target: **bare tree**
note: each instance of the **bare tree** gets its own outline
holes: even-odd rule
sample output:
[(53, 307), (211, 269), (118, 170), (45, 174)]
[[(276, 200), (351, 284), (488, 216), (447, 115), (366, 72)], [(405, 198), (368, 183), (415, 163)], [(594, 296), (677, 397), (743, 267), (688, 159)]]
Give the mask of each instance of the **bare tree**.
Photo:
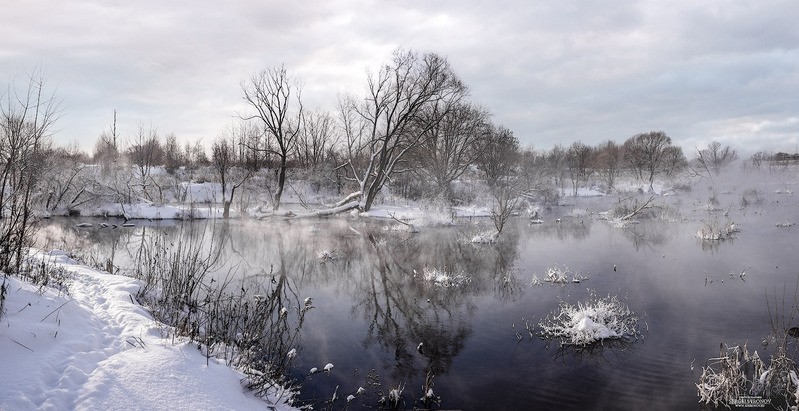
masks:
[(597, 148), (595, 166), (607, 186), (608, 191), (612, 191), (615, 186), (616, 179), (618, 175), (622, 157), (622, 149), (617, 143), (612, 140), (608, 140), (605, 142), (600, 144)]
[(331, 148), (337, 143), (336, 135), (334, 134), (335, 120), (331, 114), (320, 110), (314, 111), (307, 111), (302, 114), (299, 142), (296, 147), (296, 158), (300, 166), (311, 169), (315, 169), (327, 160), (327, 156), (330, 152)]
[(667, 136), (665, 132), (659, 131), (653, 131), (651, 132), (638, 134), (628, 139), (623, 145), (624, 153), (624, 157), (631, 168), (636, 174), (639, 179), (646, 179), (649, 183), (649, 189), (652, 190), (655, 175), (663, 169), (669, 151), (667, 148), (671, 146), (671, 138)]
[(298, 139), (303, 110), (301, 99), (301, 90), (298, 84), (293, 84), (284, 66), (280, 66), (263, 70), (254, 76), (246, 83), (242, 83), (242, 89), (245, 101), (255, 110), (255, 114), (240, 116), (246, 120), (260, 120), (264, 129), (266, 136), (274, 142), (274, 149), (268, 145), (262, 148), (249, 146), (251, 148), (275, 154), (279, 162), (277, 181), (277, 189), (274, 196), (274, 211), (279, 208), (286, 178), (286, 174), (289, 157), (295, 150)]
[(672, 177), (683, 170), (688, 166), (688, 162), (684, 155), (681, 147), (672, 145), (667, 147), (666, 146), (662, 170), (667, 177)]
[(447, 199), (452, 200), (452, 194), (451, 183), (460, 177), (470, 166), (474, 164), (483, 153), (487, 144), (491, 127), (488, 121), (488, 113), (483, 109), (457, 100), (451, 108), (447, 108), (443, 117), (426, 131), (427, 136), (412, 153), (419, 166), (414, 169), (425, 180), (434, 182), (436, 191), (443, 194)]
[(167, 172), (171, 174), (175, 173), (180, 167), (186, 165), (186, 159), (184, 154), (178, 145), (177, 138), (173, 132), (166, 135), (163, 147), (164, 156), (163, 157), (164, 166)]
[(486, 182), (489, 187), (494, 187), (501, 183), (502, 178), (512, 175), (515, 167), (517, 166), (519, 158), (519, 143), (512, 131), (504, 127), (492, 126), (486, 137), (485, 145), (477, 159), (478, 168), (483, 172)]
[(565, 194), (564, 190), (565, 190), (564, 186), (566, 178), (566, 172), (568, 167), (567, 162), (567, 150), (559, 144), (557, 144), (550, 150), (549, 150), (546, 156), (546, 161), (553, 184), (560, 192), (561, 194)]
[(137, 131), (129, 142), (127, 153), (129, 159), (135, 168), (139, 182), (138, 184), (142, 194), (149, 199), (153, 200), (147, 189), (151, 179), (151, 171), (154, 166), (161, 165), (163, 161), (164, 153), (159, 140), (156, 128), (152, 125), (146, 126), (143, 124), (139, 124)]
[(577, 197), (580, 181), (586, 182), (588, 178), (588, 172), (593, 154), (593, 149), (589, 146), (579, 141), (575, 141), (569, 148), (566, 153), (569, 172), (572, 181), (573, 195)]
[(212, 145), (212, 164), (220, 179), (222, 195), (223, 211), (223, 218), (229, 218), (230, 207), (232, 203), (236, 190), (244, 184), (253, 174), (253, 170), (240, 167), (240, 157), (236, 155), (238, 151), (237, 144), (237, 140), (242, 141), (246, 136), (247, 128), (245, 124), (242, 124), (238, 127), (232, 127), (230, 132), (225, 135), (220, 136)]
[(497, 231), (496, 235), (499, 236), (510, 218), (518, 209), (520, 205), (520, 198), (519, 200), (520, 189), (518, 178), (511, 177), (511, 179), (502, 181), (496, 185), (490, 187), (490, 191), (492, 198), (491, 215), (492, 221)]
[(45, 209), (49, 212), (69, 212), (79, 205), (95, 198), (90, 194), (93, 182), (89, 179), (90, 173), (86, 170), (91, 168), (86, 166), (89, 162), (88, 157), (75, 146), (52, 148), (43, 155), (47, 159), (47, 163), (41, 172), (44, 177), (42, 181), (43, 201)]
[(32, 205), (45, 160), (42, 154), (47, 148), (52, 126), (60, 112), (60, 104), (55, 98), (44, 94), (44, 80), (35, 73), (29, 79), (26, 89), (20, 92), (10, 83), (4, 96), (0, 93), (0, 272), (7, 274), (19, 271), (24, 253), (28, 246), (34, 225)]
[(738, 159), (738, 155), (736, 151), (729, 146), (722, 146), (720, 142), (713, 141), (704, 149), (697, 149), (693, 162), (693, 167), (696, 172), (700, 174), (706, 174), (710, 179), (714, 175), (718, 175), (728, 166), (733, 162)]
[(113, 122), (109, 130), (102, 132), (95, 146), (93, 156), (95, 163), (109, 164), (117, 161), (119, 155), (119, 151), (117, 127), (117, 111), (114, 109), (113, 118)]
[[(367, 96), (361, 104), (351, 97), (340, 100), (341, 123), (347, 140), (347, 162), (341, 166), (349, 169), (353, 180), (358, 183), (359, 191), (350, 195), (347, 199), (360, 198), (360, 207), (364, 210), (370, 209), (378, 193), (393, 175), (409, 171), (405, 166), (406, 154), (424, 141), (429, 131), (445, 115), (445, 102), (455, 101), (465, 95), (466, 89), (443, 57), (432, 53), (420, 55), (414, 52), (398, 50), (394, 54), (392, 62), (382, 67), (377, 76), (369, 75)], [(420, 115), (427, 110), (424, 116)]]

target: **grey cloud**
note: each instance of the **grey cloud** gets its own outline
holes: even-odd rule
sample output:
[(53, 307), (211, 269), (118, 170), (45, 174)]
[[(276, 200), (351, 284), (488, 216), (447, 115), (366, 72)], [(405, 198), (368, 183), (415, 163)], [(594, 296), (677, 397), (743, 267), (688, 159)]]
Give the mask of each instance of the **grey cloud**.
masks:
[(303, 82), (307, 105), (333, 109), (337, 93), (362, 94), (368, 68), (376, 70), (397, 46), (447, 55), (456, 71), (471, 88), (473, 98), (492, 112), (496, 121), (514, 130), (524, 143), (543, 147), (580, 140), (591, 144), (610, 138), (620, 140), (642, 131), (661, 128), (688, 147), (711, 139), (728, 139), (749, 148), (795, 142), (799, 133), (795, 123), (799, 84), (799, 7), (792, 1), (687, 2), (631, 1), (609, 3), (596, 0), (567, 4), (545, 1), (521, 1), (506, 5), (477, 1), (369, 1), (279, 3), (275, 2), (106, 2), (86, 0), (70, 2), (21, 2), (5, 8), (0, 20), (0, 75), (6, 78), (26, 72), (41, 61), (51, 83), (57, 83), (66, 108), (58, 139), (82, 139), (89, 148), (117, 108), (131, 132), (137, 121), (153, 121), (163, 133), (173, 131), (183, 139), (209, 138), (224, 128), (241, 105), (239, 83), (262, 68), (283, 63)]

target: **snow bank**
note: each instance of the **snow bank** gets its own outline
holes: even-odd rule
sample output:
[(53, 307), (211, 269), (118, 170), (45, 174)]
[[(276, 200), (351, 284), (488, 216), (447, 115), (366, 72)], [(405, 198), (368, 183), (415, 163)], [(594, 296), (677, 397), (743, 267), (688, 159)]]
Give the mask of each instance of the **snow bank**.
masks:
[[(155, 205), (151, 203), (143, 202), (131, 204), (115, 203), (108, 203), (89, 210), (83, 210), (82, 215), (86, 216), (101, 217), (118, 216), (127, 219), (148, 219), (152, 220), (197, 218), (201, 219), (210, 218), (220, 218), (223, 216), (222, 209), (209, 206), (175, 205)], [(230, 214), (234, 214), (232, 210)]]
[[(37, 253), (33, 257), (63, 271), (68, 283), (68, 296), (47, 288), (40, 288), (13, 277), (8, 278), (9, 288), (0, 330), (0, 356), (4, 365), (0, 368), (0, 409), (267, 409), (268, 403), (246, 392), (241, 383), (243, 375), (212, 358), (207, 361), (195, 344), (179, 339), (164, 338), (161, 333), (165, 326), (156, 322), (143, 307), (135, 303), (133, 296), (143, 284), (139, 281), (128, 277), (107, 274), (78, 264), (60, 250), (47, 253)], [(291, 409), (273, 396), (267, 399), (279, 409)]]

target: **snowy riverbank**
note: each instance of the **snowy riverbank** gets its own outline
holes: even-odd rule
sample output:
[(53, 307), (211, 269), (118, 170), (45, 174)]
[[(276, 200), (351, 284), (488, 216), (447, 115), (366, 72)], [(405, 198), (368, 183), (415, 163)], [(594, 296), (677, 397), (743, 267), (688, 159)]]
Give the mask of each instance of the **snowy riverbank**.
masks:
[(44, 409), (266, 409), (278, 403), (277, 409), (291, 409), (275, 396), (264, 401), (247, 392), (241, 382), (243, 375), (212, 358), (208, 361), (197, 348), (196, 344), (168, 336), (167, 327), (154, 320), (144, 307), (137, 304), (132, 297), (142, 284), (138, 280), (98, 271), (79, 264), (57, 249), (48, 253), (37, 253), (34, 257), (63, 272), (67, 289), (63, 291), (34, 285), (14, 277), (8, 277), (5, 313), (0, 319), (0, 410)]

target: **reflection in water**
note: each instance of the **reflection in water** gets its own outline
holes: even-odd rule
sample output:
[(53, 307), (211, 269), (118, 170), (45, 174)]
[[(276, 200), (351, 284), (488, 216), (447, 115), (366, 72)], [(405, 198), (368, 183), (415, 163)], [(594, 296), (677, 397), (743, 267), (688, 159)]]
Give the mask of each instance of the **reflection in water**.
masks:
[(735, 238), (733, 237), (723, 239), (719, 240), (708, 240), (697, 238), (696, 240), (702, 251), (712, 254), (717, 254), (722, 247), (732, 246), (735, 242)]
[(632, 224), (625, 227), (622, 232), (624, 233), (625, 238), (631, 241), (635, 250), (638, 251), (645, 249), (651, 251), (655, 251), (655, 249), (665, 244), (667, 239), (665, 232), (669, 226), (665, 224), (649, 224), (645, 225), (637, 224)]

